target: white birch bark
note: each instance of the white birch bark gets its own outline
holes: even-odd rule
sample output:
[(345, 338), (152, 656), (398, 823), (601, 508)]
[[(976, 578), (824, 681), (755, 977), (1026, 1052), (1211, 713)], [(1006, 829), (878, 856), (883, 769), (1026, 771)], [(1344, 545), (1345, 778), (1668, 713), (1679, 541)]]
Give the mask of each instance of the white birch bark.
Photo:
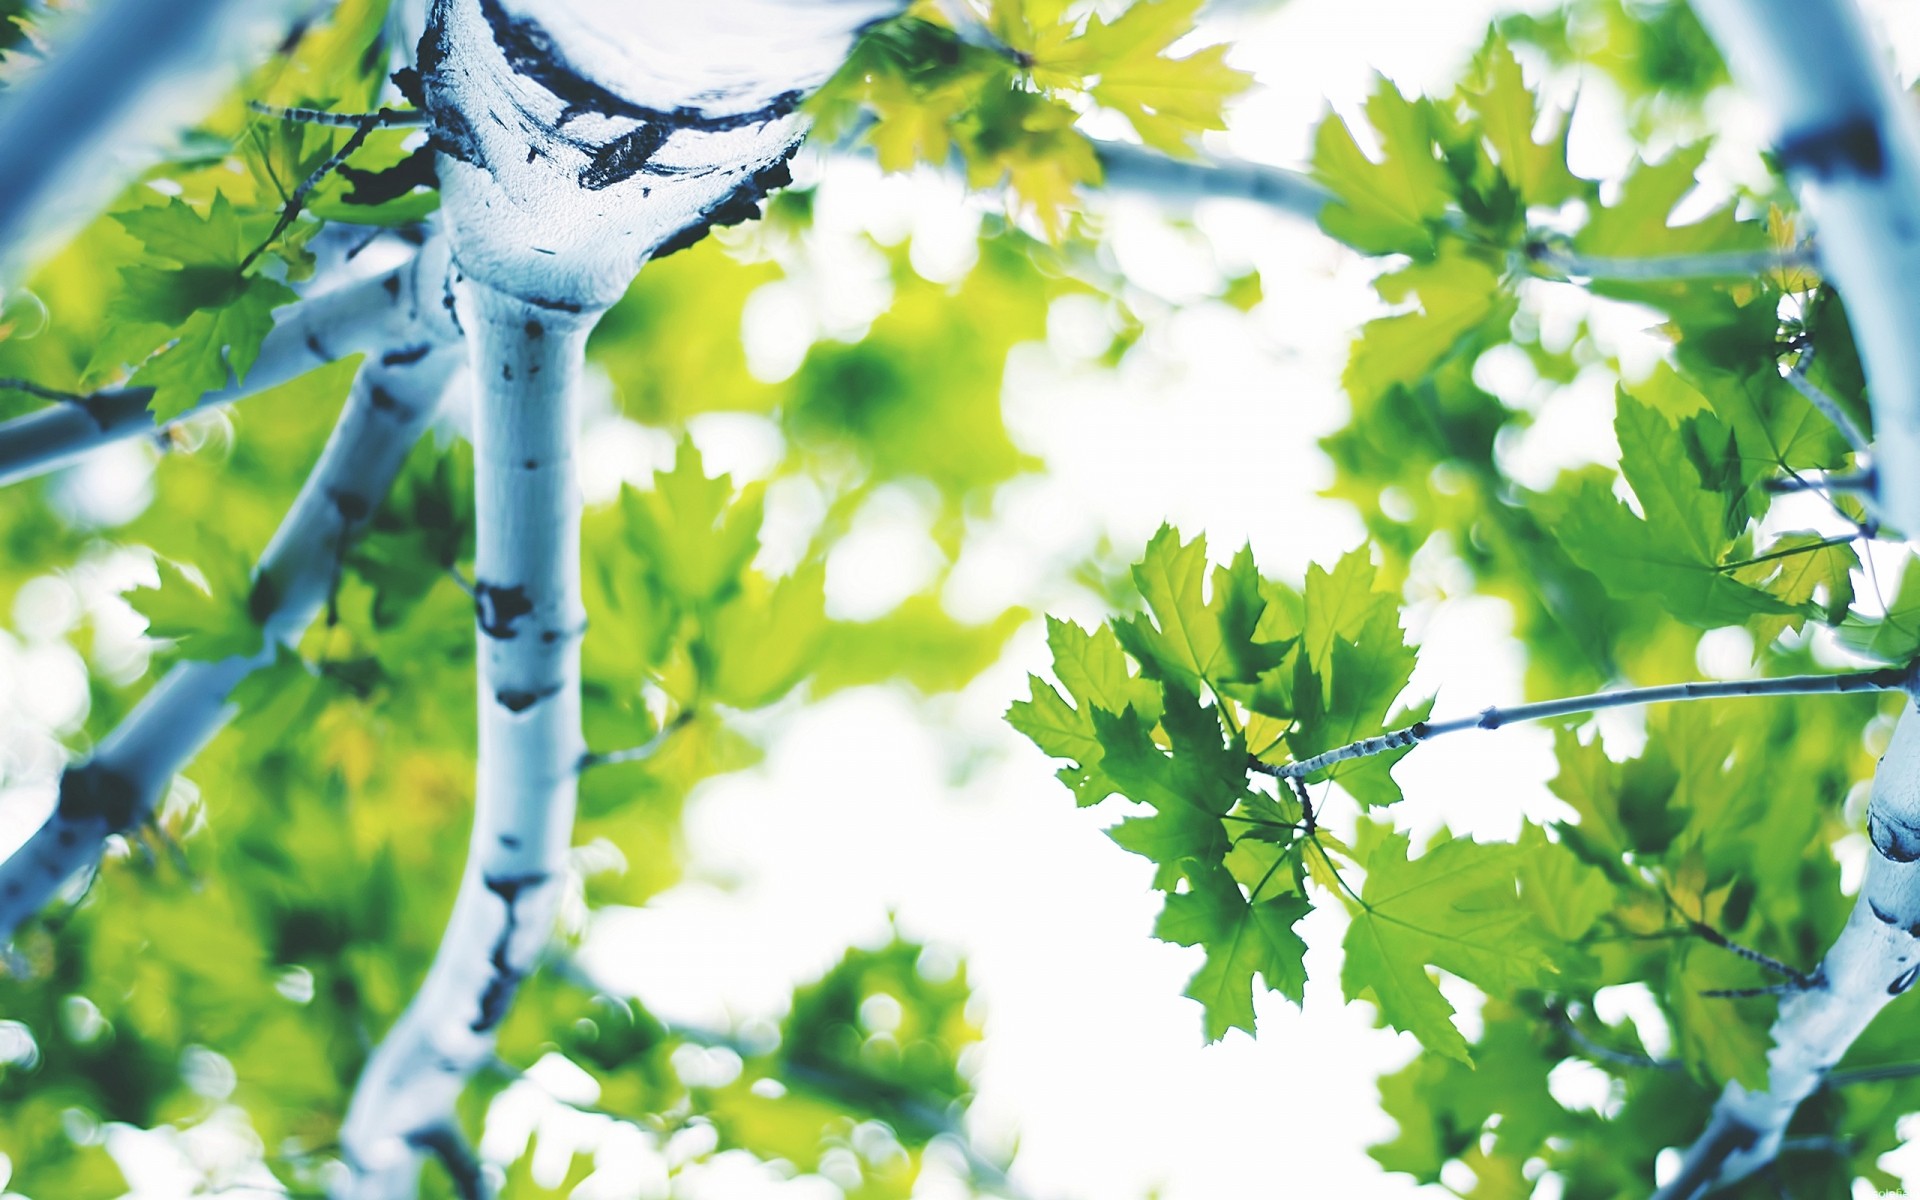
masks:
[(158, 156), (158, 149), (179, 129), (195, 120), (298, 20), (330, 6), (320, 0), (108, 0), (76, 36), (14, 92), (0, 98), (0, 280), (16, 276), (107, 203), (115, 192)]
[[(274, 328), (263, 341), (258, 358), (243, 381), (230, 378), (226, 387), (203, 395), (193, 411), (229, 403), (282, 384), (320, 366), (355, 353), (407, 353), (414, 347), (395, 345), (394, 312), (421, 303), (441, 306), (441, 317), (433, 319), (444, 327), (446, 311), (440, 295), (420, 298), (414, 290), (420, 273), (446, 275), (446, 250), (440, 248), (437, 265), (413, 258), (371, 277), (324, 290), (279, 310)], [(16, 483), (62, 467), (102, 445), (158, 431), (147, 406), (153, 392), (145, 387), (102, 392), (81, 402), (55, 404), (0, 424), (0, 487)], [(334, 276), (318, 276), (322, 289), (334, 282)], [(338, 275), (350, 277), (355, 271), (344, 262)], [(445, 286), (441, 280), (430, 280), (430, 286)]]
[(58, 807), (26, 842), (0, 865), (0, 942), (43, 906), (71, 876), (97, 862), (107, 836), (134, 828), (149, 818), (171, 779), (231, 717), (230, 693), (249, 673), (273, 662), (279, 645), (295, 642), (325, 603), (341, 555), (377, 509), (413, 445), (431, 419), (457, 361), (457, 334), (441, 301), (448, 264), (444, 243), (435, 241), (403, 273), (404, 285), (389, 292), (376, 283), (390, 347), (403, 352), (390, 359), (374, 353), (362, 366), (327, 446), (258, 564), (249, 605), (263, 627), (264, 643), (258, 653), (177, 664), (99, 744), (90, 758), (63, 772)]
[(1873, 852), (1850, 919), (1822, 961), (1810, 988), (1791, 992), (1782, 1002), (1773, 1027), (1767, 1089), (1755, 1092), (1730, 1083), (1718, 1101), (1708, 1129), (1687, 1151), (1680, 1174), (1657, 1192), (1655, 1200), (1689, 1200), (1757, 1171), (1775, 1159), (1792, 1115), (1884, 1007), (1911, 987), (1920, 973), (1920, 712), (1910, 696), (1874, 779), (1867, 823)]
[(456, 1140), (454, 1106), (470, 1075), (491, 1056), (495, 1028), (548, 941), (562, 885), (584, 743), (580, 728), (579, 639), (583, 630), (573, 394), (588, 332), (648, 258), (692, 242), (713, 226), (751, 218), (767, 190), (788, 182), (785, 163), (805, 130), (797, 103), (842, 63), (858, 27), (898, 7), (892, 0), (720, 0), (699, 6), (656, 0), (432, 0), (420, 46), (420, 71), (440, 166), (444, 220), (461, 272), (460, 313), (471, 338), (475, 407), (479, 749), (475, 826), (453, 915), (419, 993), (373, 1053), (351, 1100), (340, 1142), (349, 1173), (333, 1190), (337, 1200), (406, 1200), (416, 1194), (421, 1158)]
[(1866, 374), (1873, 415), (1880, 507), (1887, 521), (1907, 533), (1920, 535), (1920, 118), (1892, 75), (1887, 56), (1874, 46), (1853, 0), (1696, 0), (1695, 9), (1727, 57), (1732, 73), (1775, 126), (1779, 159), (1815, 228), (1816, 255), (1822, 272), (1844, 300)]
[(522, 979), (533, 970), (547, 941), (563, 890), (581, 758), (580, 639), (584, 631), (579, 554), (580, 497), (573, 452), (577, 416), (573, 398), (592, 318), (548, 311), (480, 285), (462, 285), (462, 315), (469, 333), (476, 386), (474, 422), (479, 707), (476, 812), (467, 864), (452, 915), (427, 977), (404, 1015), (382, 1041), (356, 1088), (340, 1140), (354, 1179), (341, 1194), (360, 1200), (400, 1200), (415, 1194), (421, 1154), (450, 1121), (467, 1078), (491, 1057), (495, 1030)]

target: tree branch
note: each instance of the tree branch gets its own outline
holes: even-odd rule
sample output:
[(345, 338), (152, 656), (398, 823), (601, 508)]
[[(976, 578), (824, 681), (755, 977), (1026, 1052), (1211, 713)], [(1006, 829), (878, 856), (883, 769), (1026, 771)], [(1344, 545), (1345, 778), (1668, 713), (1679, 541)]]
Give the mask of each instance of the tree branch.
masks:
[(428, 346), (427, 353), (391, 361), (372, 356), (361, 368), (329, 441), (256, 568), (249, 606), (262, 627), (263, 645), (255, 654), (178, 663), (99, 745), (90, 759), (69, 766), (61, 777), (58, 806), (39, 829), (0, 866), (0, 942), (43, 906), (73, 874), (97, 861), (106, 838), (148, 822), (169, 781), (231, 717), (230, 693), (247, 675), (273, 662), (281, 645), (295, 642), (326, 601), (340, 547), (359, 534), (374, 514), (413, 445), (431, 419), (458, 357), (449, 350), (458, 337), (438, 299), (449, 262), (444, 243), (435, 242), (407, 271), (391, 297), (378, 286), (391, 347)]
[(1149, 148), (1119, 142), (1095, 141), (1094, 146), (1103, 171), (1103, 189), (1141, 193), (1163, 202), (1190, 203), (1204, 199), (1230, 199), (1254, 202), (1314, 223), (1332, 195), (1303, 171), (1241, 161), (1209, 162), (1179, 160)]
[(1684, 683), (1604, 692), (1501, 708), (1492, 706), (1474, 715), (1440, 722), (1423, 722), (1344, 745), (1295, 763), (1271, 764), (1254, 759), (1249, 769), (1285, 780), (1303, 780), (1334, 765), (1420, 744), (1442, 735), (1474, 729), (1492, 730), (1508, 724), (1549, 719), (1634, 705), (1691, 700), (1763, 696), (1831, 694), (1908, 688), (1915, 680), (1916, 665), (1854, 672), (1747, 680)]
[(1727, 58), (1735, 79), (1755, 101), (1775, 130), (1778, 161), (1816, 227), (1819, 267), (1846, 303), (1872, 400), (1883, 513), (1894, 526), (1920, 532), (1920, 226), (1911, 217), (1920, 200), (1920, 121), (1850, 0), (1698, 0), (1695, 9)]
[(177, 127), (198, 117), (237, 77), (243, 66), (282, 37), (295, 14), (322, 8), (321, 0), (121, 0), (106, 5), (22, 87), (0, 98), (0, 278), (31, 267), (36, 253), (97, 211), (142, 166), (137, 149), (171, 136)]
[[(334, 359), (378, 347), (406, 350), (392, 341), (394, 313), (402, 307), (444, 311), (439, 294), (419, 295), (410, 291), (421, 268), (420, 261), (413, 260), (367, 279), (313, 295), (281, 310), (244, 382), (230, 378), (228, 386), (202, 396), (194, 411), (233, 402), (283, 384)], [(64, 466), (101, 445), (157, 431), (148, 407), (152, 388), (128, 388), (100, 392), (0, 423), (0, 486), (16, 483)], [(431, 313), (410, 313), (406, 321), (441, 324)], [(444, 271), (444, 249), (439, 264)]]
[(467, 868), (442, 942), (419, 993), (369, 1061), (353, 1096), (341, 1141), (356, 1178), (344, 1196), (364, 1198), (410, 1195), (418, 1173), (418, 1138), (450, 1121), (467, 1078), (491, 1058), (494, 1030), (544, 949), (562, 895), (583, 745), (578, 648), (584, 625), (579, 556), (580, 497), (574, 458), (576, 381), (583, 364), (586, 337), (598, 315), (556, 313), (469, 282), (460, 291), (477, 389), (474, 428), (476, 519), (475, 586), (481, 699), (476, 813)]
[(1772, 1031), (1767, 1088), (1756, 1093), (1730, 1082), (1718, 1100), (1708, 1130), (1688, 1149), (1679, 1175), (1655, 1193), (1655, 1200), (1694, 1200), (1716, 1186), (1732, 1183), (1766, 1167), (1780, 1153), (1786, 1128), (1801, 1102), (1817, 1088), (1840, 1077), (1829, 1072), (1883, 1007), (1910, 988), (1920, 973), (1920, 710), (1910, 701), (1904, 708), (1890, 744), (1876, 771), (1868, 814), (1868, 832), (1873, 851), (1850, 918), (1807, 985), (1783, 997)]
[[(491, 0), (436, 0), (428, 10), (420, 84), (438, 148), (443, 220), (465, 280), (456, 289), (477, 388), (474, 422), (479, 712), (477, 805), (468, 861), (441, 944), (414, 1000), (374, 1051), (356, 1086), (340, 1136), (348, 1173), (335, 1190), (336, 1200), (400, 1200), (414, 1196), (421, 1162), (417, 1134), (450, 1121), (469, 1076), (491, 1058), (495, 1029), (546, 945), (561, 894), (582, 756), (579, 642), (583, 629), (574, 393), (589, 330), (647, 260), (692, 244), (714, 226), (751, 219), (768, 189), (790, 182), (786, 163), (805, 128), (799, 100), (841, 66), (859, 28), (904, 6), (897, 0), (838, 0), (828, 5), (749, 0), (690, 6), (661, 21), (647, 6), (526, 1), (505, 29)], [(618, 79), (587, 78), (564, 43), (586, 36), (627, 65)], [(763, 39), (766, 74), (741, 71), (743, 30)]]
[(1587, 256), (1540, 241), (1533, 241), (1525, 248), (1528, 261), (1562, 276), (1624, 282), (1649, 282), (1731, 278), (1751, 278), (1773, 271), (1807, 267), (1815, 261), (1811, 249), (1803, 246), (1784, 251), (1728, 252), (1643, 257)]

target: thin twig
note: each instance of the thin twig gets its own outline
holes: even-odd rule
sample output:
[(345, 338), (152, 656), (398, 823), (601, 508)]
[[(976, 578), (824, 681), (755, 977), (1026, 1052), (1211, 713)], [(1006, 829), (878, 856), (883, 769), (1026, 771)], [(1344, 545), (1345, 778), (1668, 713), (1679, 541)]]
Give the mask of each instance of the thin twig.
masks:
[(300, 183), (286, 201), (272, 230), (264, 241), (247, 255), (240, 265), (240, 273), (244, 274), (258, 259), (291, 225), (302, 210), (309, 194), (362, 145), (373, 130), (379, 127), (381, 114), (363, 116), (351, 135), (334, 153)]
[(1504, 725), (1595, 712), (1619, 707), (1677, 701), (1760, 696), (1839, 694), (1863, 691), (1907, 689), (1914, 682), (1915, 664), (1848, 673), (1790, 676), (1767, 679), (1685, 683), (1603, 692), (1504, 708), (1490, 707), (1475, 715), (1439, 722), (1423, 722), (1344, 745), (1298, 762), (1276, 765), (1250, 759), (1249, 770), (1287, 780), (1303, 779), (1336, 764), (1410, 747), (1439, 736), (1472, 729), (1496, 729)]
[(1685, 1062), (1677, 1059), (1660, 1059), (1646, 1055), (1617, 1050), (1599, 1043), (1580, 1030), (1563, 1007), (1555, 1006), (1548, 1009), (1548, 1016), (1567, 1033), (1570, 1039), (1591, 1058), (1625, 1067), (1669, 1071), (1685, 1070)]
[(1920, 1075), (1920, 1063), (1910, 1063), (1888, 1064), (1830, 1072), (1826, 1078), (1828, 1086), (1841, 1087), (1864, 1083), (1902, 1079)]
[(0, 379), (0, 390), (19, 392), (37, 398), (55, 402), (75, 404), (84, 407), (93, 398), (88, 395), (52, 389), (25, 379), (8, 377)]
[(1875, 472), (1870, 468), (1859, 472), (1818, 477), (1796, 475), (1785, 479), (1769, 479), (1762, 482), (1762, 489), (1769, 494), (1789, 494), (1812, 491), (1873, 493), (1876, 487)]
[(425, 124), (429, 116), (425, 111), (384, 108), (372, 113), (339, 113), (304, 107), (285, 107), (269, 105), (258, 101), (249, 101), (248, 106), (252, 111), (273, 118), (289, 122), (355, 128), (370, 122), (377, 128), (416, 126)]
[(1786, 372), (1785, 379), (1825, 417), (1835, 426), (1856, 454), (1867, 454), (1871, 447), (1871, 440), (1848, 413), (1842, 407), (1837, 399), (1815, 384), (1807, 376), (1807, 370), (1813, 364), (1814, 348), (1810, 345), (1803, 349), (1793, 368)]
[(1705, 998), (1728, 999), (1741, 999), (1774, 996), (1781, 996), (1804, 990), (1802, 986), (1794, 983), (1780, 983), (1776, 984), (1742, 988), (1709, 989), (1700, 991), (1699, 995)]
[(1720, 948), (1785, 978), (1795, 990), (1811, 989), (1817, 985), (1817, 979), (1763, 953), (1732, 941), (1709, 924), (1697, 920), (1690, 923), (1693, 934)]
[(659, 752), (672, 734), (689, 724), (694, 719), (695, 711), (687, 708), (665, 724), (649, 739), (640, 745), (606, 753), (588, 753), (582, 757), (579, 768), (582, 772), (593, 767), (635, 762), (647, 759)]
[(1543, 241), (1532, 242), (1524, 249), (1529, 262), (1564, 276), (1623, 282), (1653, 282), (1762, 276), (1767, 271), (1804, 268), (1813, 265), (1812, 249), (1802, 246), (1783, 251), (1728, 252), (1642, 257), (1588, 256), (1559, 248)]

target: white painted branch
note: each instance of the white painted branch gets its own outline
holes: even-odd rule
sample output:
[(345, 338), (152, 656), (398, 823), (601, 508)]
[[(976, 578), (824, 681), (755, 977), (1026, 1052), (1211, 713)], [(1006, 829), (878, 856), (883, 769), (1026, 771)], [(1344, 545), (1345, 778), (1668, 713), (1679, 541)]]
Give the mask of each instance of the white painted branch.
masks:
[(443, 242), (434, 241), (416, 258), (391, 296), (377, 284), (393, 357), (371, 356), (361, 369), (328, 444), (257, 566), (249, 606), (264, 629), (264, 647), (253, 655), (180, 663), (101, 741), (91, 758), (63, 772), (58, 808), (21, 848), (0, 864), (0, 942), (43, 906), (68, 878), (97, 861), (107, 836), (130, 829), (151, 817), (170, 780), (231, 717), (230, 692), (251, 672), (273, 662), (279, 645), (296, 641), (326, 601), (341, 554), (373, 515), (420, 433), (427, 427), (458, 358), (456, 331), (440, 300), (449, 263)]
[(1655, 1193), (1655, 1200), (1694, 1200), (1712, 1188), (1736, 1181), (1764, 1167), (1778, 1155), (1789, 1120), (1883, 1007), (1911, 987), (1920, 972), (1920, 709), (1909, 699), (1876, 772), (1867, 820), (1873, 852), (1850, 919), (1821, 963), (1811, 987), (1792, 991), (1783, 999), (1773, 1028), (1767, 1089), (1756, 1093), (1730, 1083), (1717, 1103), (1708, 1129), (1687, 1151), (1680, 1174)]
[(1332, 195), (1305, 172), (1275, 166), (1237, 161), (1194, 161), (1177, 159), (1149, 148), (1114, 142), (1095, 141), (1095, 148), (1103, 173), (1102, 191), (1138, 193), (1168, 204), (1190, 204), (1207, 198), (1250, 201), (1314, 223)]
[(1827, 673), (1744, 680), (1693, 682), (1615, 690), (1505, 707), (1489, 707), (1473, 715), (1441, 721), (1425, 721), (1345, 744), (1296, 762), (1275, 764), (1253, 759), (1249, 770), (1287, 780), (1302, 780), (1335, 765), (1417, 745), (1443, 735), (1472, 730), (1495, 730), (1507, 725), (1648, 704), (1697, 700), (1792, 695), (1844, 694), (1862, 691), (1907, 689), (1915, 681), (1917, 664), (1845, 673)]
[(903, 6), (896, 0), (718, 0), (697, 4), (661, 0), (434, 0), (421, 44), (420, 67), (440, 160), (443, 207), (459, 264), (469, 277), (558, 312), (603, 309), (619, 299), (644, 261), (698, 239), (710, 226), (748, 219), (767, 190), (789, 182), (786, 161), (806, 129), (799, 101), (842, 64), (858, 28)]
[[(282, 309), (247, 377), (201, 397), (196, 410), (230, 403), (279, 385), (338, 358), (379, 348), (395, 350), (392, 315), (419, 268), (412, 258), (369, 279), (326, 290)], [(58, 404), (0, 424), (0, 487), (62, 467), (99, 446), (157, 431), (147, 407), (152, 389), (136, 388), (102, 392), (81, 402)], [(329, 250), (340, 262), (339, 275), (352, 275), (347, 249)], [(421, 302), (439, 307), (437, 294)], [(445, 250), (441, 249), (439, 267), (444, 276)], [(322, 276), (321, 288), (333, 282), (332, 276)]]
[(1759, 104), (1776, 128), (1779, 159), (1814, 224), (1819, 267), (1844, 300), (1866, 373), (1872, 407), (1881, 507), (1888, 521), (1909, 534), (1920, 534), (1920, 219), (1920, 118), (1892, 75), (1887, 56), (1874, 46), (1853, 0), (1696, 0), (1695, 9), (1728, 58), (1734, 77)]
[(474, 426), (476, 517), (475, 593), (479, 639), (479, 753), (476, 813), (467, 867), (447, 930), (429, 972), (409, 1008), (381, 1043), (358, 1084), (340, 1137), (344, 1156), (355, 1174), (335, 1195), (353, 1200), (402, 1200), (413, 1196), (433, 1131), (453, 1122), (455, 1103), (469, 1076), (491, 1059), (495, 1028), (547, 943), (563, 888), (579, 771), (585, 752), (581, 723), (579, 646), (585, 620), (580, 583), (580, 498), (573, 450), (577, 421), (573, 394), (595, 314), (558, 314), (478, 284), (461, 284), (461, 314), (469, 332), (477, 390)]
[(0, 97), (0, 280), (24, 272), (42, 252), (95, 213), (155, 155), (154, 148), (199, 116), (290, 28), (292, 21), (325, 7), (319, 0), (112, 0), (16, 92)]
[(562, 886), (583, 746), (578, 645), (583, 630), (573, 394), (590, 328), (648, 258), (693, 242), (711, 227), (753, 217), (766, 190), (788, 182), (785, 163), (805, 129), (797, 104), (843, 62), (858, 27), (899, 7), (897, 0), (720, 0), (693, 6), (673, 0), (431, 0), (417, 66), (439, 158), (443, 218), (464, 280), (458, 288), (478, 392), (474, 422), (479, 710), (478, 786), (470, 854), (449, 925), (419, 993), (373, 1053), (354, 1092), (340, 1138), (348, 1174), (334, 1189), (335, 1200), (411, 1200), (423, 1158), (455, 1117), (455, 1105), (471, 1074), (491, 1059), (494, 1030), (547, 943)]

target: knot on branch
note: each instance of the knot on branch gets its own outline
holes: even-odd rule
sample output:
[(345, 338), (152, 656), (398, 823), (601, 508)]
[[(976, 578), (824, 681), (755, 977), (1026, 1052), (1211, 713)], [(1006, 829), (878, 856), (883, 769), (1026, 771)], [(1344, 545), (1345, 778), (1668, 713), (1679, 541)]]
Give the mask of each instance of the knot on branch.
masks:
[(1870, 809), (1868, 821), (1870, 839), (1877, 853), (1891, 862), (1906, 863), (1920, 860), (1920, 829), (1880, 811)]

